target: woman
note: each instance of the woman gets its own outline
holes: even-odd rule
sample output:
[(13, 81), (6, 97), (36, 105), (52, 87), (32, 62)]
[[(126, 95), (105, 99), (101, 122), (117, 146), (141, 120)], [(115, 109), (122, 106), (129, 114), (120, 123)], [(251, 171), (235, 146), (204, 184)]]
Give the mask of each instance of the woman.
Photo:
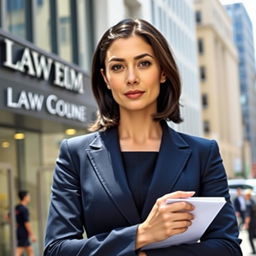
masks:
[[(165, 38), (151, 25), (143, 20), (126, 19), (106, 31), (99, 43), (94, 56), (92, 70), (92, 83), (93, 91), (99, 107), (99, 116), (92, 128), (95, 132), (90, 134), (63, 141), (56, 167), (52, 189), (52, 196), (47, 229), (45, 255), (50, 256), (67, 255), (86, 256), (93, 255), (114, 256), (137, 255), (142, 256), (149, 255), (201, 255), (242, 255), (240, 250), (236, 220), (229, 198), (226, 177), (216, 142), (178, 133), (167, 126), (166, 121), (181, 122), (179, 103), (181, 88), (178, 70)], [(147, 245), (186, 231), (191, 224), (193, 206), (184, 202), (169, 204), (165, 203), (168, 198), (186, 198), (193, 196), (220, 196), (226, 198), (227, 203), (202, 237), (200, 243), (148, 250), (142, 250)], [(88, 238), (82, 238), (84, 228)]]

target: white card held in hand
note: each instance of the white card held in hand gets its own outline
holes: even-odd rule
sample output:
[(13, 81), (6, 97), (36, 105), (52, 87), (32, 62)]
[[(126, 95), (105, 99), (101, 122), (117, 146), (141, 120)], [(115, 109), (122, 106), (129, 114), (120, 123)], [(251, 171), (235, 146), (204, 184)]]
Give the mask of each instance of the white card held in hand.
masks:
[(208, 227), (222, 208), (226, 202), (224, 197), (191, 197), (184, 199), (168, 199), (166, 203), (168, 204), (176, 202), (188, 202), (194, 205), (195, 209), (190, 212), (194, 215), (194, 219), (192, 221), (192, 225), (188, 227), (188, 229), (186, 232), (172, 236), (163, 241), (150, 244), (141, 249), (152, 249), (157, 248), (168, 247), (173, 245), (186, 244), (197, 243)]

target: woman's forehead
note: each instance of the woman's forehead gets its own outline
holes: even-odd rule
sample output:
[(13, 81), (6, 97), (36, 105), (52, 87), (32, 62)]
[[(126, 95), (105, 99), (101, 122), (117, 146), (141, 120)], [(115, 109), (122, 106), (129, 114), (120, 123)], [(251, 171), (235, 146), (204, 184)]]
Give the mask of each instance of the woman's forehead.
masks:
[(136, 35), (126, 38), (121, 38), (117, 39), (111, 44), (106, 53), (106, 60), (111, 58), (114, 57), (122, 58), (140, 55), (140, 54), (145, 53), (147, 53), (153, 56), (154, 56), (154, 53), (152, 48), (142, 37)]

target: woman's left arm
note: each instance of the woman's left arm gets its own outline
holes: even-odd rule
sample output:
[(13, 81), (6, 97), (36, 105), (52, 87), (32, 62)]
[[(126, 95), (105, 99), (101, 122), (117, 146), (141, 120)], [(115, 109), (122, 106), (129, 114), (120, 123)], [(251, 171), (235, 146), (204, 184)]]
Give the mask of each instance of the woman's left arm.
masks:
[(238, 256), (242, 255), (240, 244), (239, 234), (235, 214), (230, 200), (230, 196), (228, 190), (227, 179), (217, 143), (213, 139), (209, 148), (209, 156), (202, 173), (199, 196), (208, 197), (225, 197), (226, 201), (227, 201), (225, 205), (201, 238), (200, 243), (194, 244), (187, 244), (145, 251), (147, 256), (155, 256), (159, 255), (164, 256), (172, 256), (170, 255), (181, 256), (187, 255), (194, 256), (203, 256), (201, 255), (214, 256), (218, 255), (225, 256)]

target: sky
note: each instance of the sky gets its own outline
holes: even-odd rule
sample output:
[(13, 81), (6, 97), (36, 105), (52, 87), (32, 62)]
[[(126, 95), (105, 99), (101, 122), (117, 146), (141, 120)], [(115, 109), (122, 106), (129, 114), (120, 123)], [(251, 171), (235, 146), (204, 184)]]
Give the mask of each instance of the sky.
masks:
[(231, 4), (239, 2), (244, 4), (245, 7), (249, 16), (253, 26), (254, 48), (256, 51), (256, 0), (221, 0), (219, 1), (223, 4)]

